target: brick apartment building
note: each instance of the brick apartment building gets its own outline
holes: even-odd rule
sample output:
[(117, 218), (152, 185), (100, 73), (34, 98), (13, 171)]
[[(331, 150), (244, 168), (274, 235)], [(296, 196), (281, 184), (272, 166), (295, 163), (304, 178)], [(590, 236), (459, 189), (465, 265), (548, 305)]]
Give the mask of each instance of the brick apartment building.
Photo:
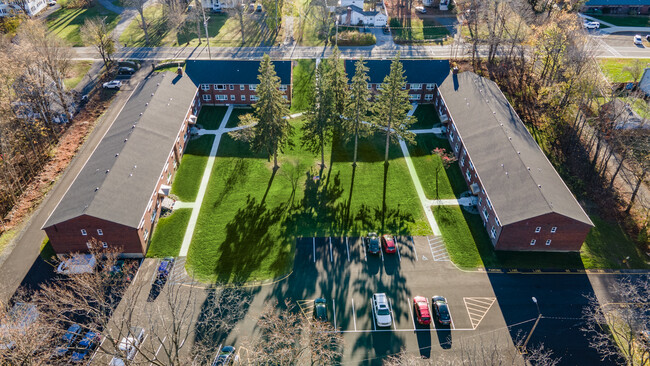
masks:
[(189, 78), (168, 72), (151, 75), (137, 87), (124, 107), (42, 228), (47, 234), (54, 250), (58, 254), (87, 251), (89, 241), (94, 237), (105, 247), (116, 247), (121, 249), (126, 257), (142, 257), (146, 252), (151, 233), (159, 213), (162, 200), (169, 192), (169, 186), (185, 149), (191, 116), (198, 114), (197, 87)]
[(436, 93), (436, 106), (448, 124), (448, 138), (470, 190), (478, 197), (478, 211), (496, 250), (536, 251), (579, 251), (593, 224), (524, 125), (497, 85), (493, 82), (469, 71), (455, 75), (449, 75)]
[[(433, 103), (434, 97), (438, 86), (445, 78), (448, 75), (450, 66), (448, 60), (402, 60), (403, 68), (407, 83), (406, 88), (408, 91), (410, 101), (416, 103)], [(369, 87), (373, 94), (377, 94), (384, 79), (390, 73), (390, 68), (391, 60), (368, 60), (364, 62), (369, 69), (368, 75), (369, 77)], [(352, 80), (356, 70), (355, 64), (357, 60), (345, 60), (345, 67), (348, 79)]]
[(632, 15), (650, 15), (650, 0), (588, 0), (583, 6), (582, 11), (589, 13), (609, 14)]
[[(260, 61), (228, 61), (216, 60), (212, 61), (200, 60), (189, 60), (186, 64), (186, 73), (195, 83), (199, 89), (199, 97), (202, 104), (207, 105), (251, 105), (257, 100), (256, 89), (259, 82), (258, 77), (259, 73)], [(281, 85), (280, 90), (284, 93), (283, 97), (290, 103), (292, 92), (292, 61), (273, 61), (276, 73), (280, 79)]]

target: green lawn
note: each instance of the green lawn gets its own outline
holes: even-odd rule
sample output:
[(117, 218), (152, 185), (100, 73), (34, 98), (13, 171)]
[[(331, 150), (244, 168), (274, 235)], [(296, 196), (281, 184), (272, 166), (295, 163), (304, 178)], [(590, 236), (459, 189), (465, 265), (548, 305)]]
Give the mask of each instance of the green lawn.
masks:
[[(432, 154), (433, 149), (439, 147), (451, 152), (451, 148), (447, 139), (441, 139), (436, 137), (432, 134), (422, 134), (417, 136), (415, 145), (409, 144), (409, 152), (425, 194), (427, 198), (432, 199), (440, 198), (442, 199), (457, 198), (462, 193), (468, 190), (467, 186), (460, 169), (457, 163), (453, 164), (446, 171), (442, 166), (441, 159), (436, 155)], [(440, 167), (438, 175), (438, 197), (436, 197), (436, 175), (435, 168)]]
[(429, 129), (440, 122), (440, 120), (433, 104), (423, 104), (418, 106), (413, 115), (413, 116), (417, 118), (417, 122), (411, 125), (410, 129)]
[(447, 27), (442, 25), (433, 19), (427, 19), (423, 20), (418, 18), (412, 18), (405, 23), (397, 27), (392, 27), (395, 21), (391, 22), (391, 28), (395, 41), (408, 42), (437, 41), (444, 42), (449, 34)]
[(629, 268), (621, 262), (625, 257), (630, 256), (630, 268), (648, 268), (633, 242), (626, 236), (619, 226), (593, 215), (590, 217), (596, 226), (592, 229), (585, 242), (580, 253), (555, 253), (495, 251), (479, 216), (467, 213), (458, 206), (436, 206), (432, 211), (441, 230), (452, 261), (461, 268), (475, 268), (483, 266), (487, 268), (551, 269), (612, 269)]
[[(623, 69), (627, 66), (631, 66), (635, 61), (635, 59), (618, 59), (614, 58), (610, 59), (597, 59), (601, 69), (610, 82), (618, 83), (629, 82), (633, 81), (632, 77), (630, 76), (628, 72)], [(645, 59), (640, 59), (640, 61), (650, 64), (650, 57)]]
[(164, 15), (162, 4), (155, 4), (144, 9), (144, 14), (148, 24), (149, 44), (147, 45), (145, 36), (141, 26), (139, 13), (121, 35), (118, 42), (123, 45), (125, 44), (131, 47), (143, 47), (148, 46), (152, 47), (168, 45), (169, 41), (173, 36), (169, 34), (168, 24)]
[(73, 61), (73, 65), (70, 71), (64, 81), (65, 88), (68, 90), (74, 89), (79, 83), (89, 70), (92, 65), (93, 61)]
[(178, 256), (189, 220), (193, 209), (186, 208), (173, 211), (172, 215), (159, 219), (154, 231), (153, 236), (146, 255), (148, 257), (174, 257)]
[(310, 100), (313, 92), (315, 69), (315, 60), (311, 59), (299, 59), (293, 69), (292, 103), (291, 108), (291, 112), (300, 112), (308, 110), (310, 107)]
[(206, 135), (190, 141), (186, 149), (177, 172), (173, 181), (171, 193), (177, 196), (181, 201), (188, 202), (193, 202), (196, 198), (198, 192), (199, 186), (215, 136), (213, 135)]
[(226, 136), (222, 138), (216, 162), (201, 210), (187, 260), (188, 271), (203, 280), (224, 282), (229, 281), (247, 281), (274, 278), (286, 273), (291, 268), (296, 237), (359, 235), (371, 231), (418, 235), (431, 234), (400, 150), (394, 145), (390, 152), (391, 158), (386, 180), (386, 210), (382, 209), (384, 186), (383, 139), (381, 135), (360, 141), (359, 163), (354, 174), (350, 162), (352, 154), (351, 145), (327, 147), (328, 165), (318, 180), (312, 176), (320, 174), (317, 165), (318, 158), (302, 148), (300, 142), (302, 121), (293, 121), (295, 129), (294, 147), (286, 149), (280, 158), (281, 168), (274, 174), (270, 163), (263, 154), (252, 153), (248, 145)]
[(253, 113), (253, 109), (251, 108), (234, 108), (227, 123), (225, 127), (228, 128), (236, 127), (239, 123), (239, 117), (244, 115), (247, 114)]
[(204, 129), (209, 130), (217, 130), (222, 122), (223, 119), (227, 111), (228, 107), (222, 106), (203, 106), (201, 110), (197, 119), (197, 125)]
[(95, 1), (92, 7), (85, 9), (69, 9), (61, 8), (56, 11), (47, 17), (46, 21), (49, 30), (59, 37), (67, 41), (73, 46), (84, 46), (81, 38), (80, 29), (86, 19), (97, 17), (106, 17), (106, 21), (109, 25), (109, 30), (115, 28), (119, 19), (119, 15), (109, 11)]
[(650, 27), (650, 17), (646, 15), (647, 16), (617, 15), (602, 15), (586, 14), (603, 21), (618, 26), (641, 27)]

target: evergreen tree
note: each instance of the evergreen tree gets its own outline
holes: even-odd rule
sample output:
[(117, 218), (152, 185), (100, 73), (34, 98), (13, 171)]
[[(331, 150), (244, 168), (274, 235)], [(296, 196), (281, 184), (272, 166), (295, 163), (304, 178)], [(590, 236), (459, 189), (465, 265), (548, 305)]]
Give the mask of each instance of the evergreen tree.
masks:
[(363, 129), (362, 122), (370, 107), (370, 101), (371, 93), (368, 87), (368, 69), (362, 58), (355, 63), (355, 75), (353, 76), (349, 98), (347, 102), (345, 113), (347, 120), (347, 129), (351, 132), (354, 137), (354, 151), (353, 166), (356, 166), (357, 161), (358, 139), (360, 133)]
[(414, 134), (409, 131), (409, 126), (417, 120), (413, 117), (407, 115), (409, 110), (412, 108), (408, 98), (408, 91), (405, 90), (406, 84), (402, 63), (399, 60), (399, 53), (391, 63), (389, 75), (386, 76), (381, 86), (380, 94), (378, 95), (374, 104), (374, 113), (373, 124), (380, 129), (384, 130), (386, 134), (385, 159), (385, 165), (388, 165), (389, 148), (391, 139), (397, 142), (400, 138), (412, 142), (414, 141)]
[(348, 100), (349, 94), (348, 78), (345, 70), (345, 66), (340, 53), (339, 49), (335, 47), (331, 56), (328, 60), (329, 67), (328, 78), (331, 84), (334, 101), (334, 133), (339, 138), (344, 130), (343, 126), (344, 118), (343, 118)]
[(304, 133), (302, 143), (307, 150), (313, 153), (321, 153), (321, 169), (325, 168), (324, 155), (324, 148), (326, 143), (330, 140), (332, 133), (332, 127), (335, 115), (334, 95), (331, 80), (329, 77), (328, 65), (324, 62), (319, 62), (316, 72), (313, 101), (311, 108), (307, 113), (307, 120), (303, 127)]
[(282, 98), (283, 94), (279, 89), (281, 84), (268, 54), (265, 54), (260, 65), (258, 78), (260, 82), (256, 89), (256, 93), (258, 100), (253, 106), (257, 123), (254, 129), (254, 135), (251, 141), (252, 150), (259, 151), (263, 150), (273, 156), (274, 164), (274, 170), (278, 170), (277, 157), (278, 151), (283, 152), (285, 147), (290, 143), (290, 138), (293, 132), (292, 126), (287, 118), (289, 111), (286, 100)]

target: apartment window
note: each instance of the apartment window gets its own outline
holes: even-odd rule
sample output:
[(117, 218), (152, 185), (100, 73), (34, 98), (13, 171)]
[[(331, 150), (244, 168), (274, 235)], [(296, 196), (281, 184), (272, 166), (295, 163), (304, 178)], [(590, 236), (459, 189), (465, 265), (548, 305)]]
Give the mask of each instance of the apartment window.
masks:
[(226, 85), (224, 84), (214, 84), (214, 89), (217, 90), (221, 90), (219, 91), (226, 90)]
[(146, 241), (148, 237), (148, 235), (149, 233), (147, 229), (143, 229), (143, 239)]
[[(380, 84), (375, 84), (375, 88), (378, 90), (381, 90), (382, 89), (382, 85)], [(403, 87), (402, 89), (404, 89)]]
[(461, 157), (460, 162), (460, 166), (464, 166), (465, 157), (463, 157), (465, 156)]
[(486, 221), (490, 220), (489, 219), (489, 213), (487, 208), (483, 208), (483, 215)]
[(282, 98), (286, 100), (288, 100), (288, 97), (286, 95), (282, 95)]
[(177, 162), (175, 158), (174, 157), (173, 164), (173, 169), (176, 170), (177, 168)]
[(241, 95), (241, 101), (246, 101), (246, 96), (245, 95)]
[(422, 88), (422, 84), (411, 84), (411, 85), (410, 89), (413, 90), (421, 90)]
[(280, 85), (279, 90), (285, 92), (283, 91), (287, 91), (287, 85)]
[(97, 234), (101, 236), (103, 235), (103, 230), (101, 229), (97, 229)]
[(250, 96), (250, 100), (253, 101), (258, 101), (259, 99), (259, 97), (255, 95), (251, 95), (253, 96)]
[(167, 162), (164, 167), (164, 170), (165, 172), (169, 170), (168, 169), (169, 163)]
[(531, 246), (536, 244), (536, 240), (534, 239), (532, 239), (530, 243)]
[(236, 100), (235, 95), (230, 95), (230, 99), (231, 101), (235, 101)]
[[(492, 209), (492, 205), (489, 199), (490, 198), (486, 198), (486, 202), (488, 207), (491, 209)], [(483, 193), (485, 193), (484, 191)]]
[(451, 129), (449, 135), (451, 141), (455, 140), (454, 139), (454, 133)]
[(210, 85), (208, 84), (202, 84), (201, 87), (202, 90), (205, 91), (209, 91), (210, 89)]
[(557, 231), (557, 227), (552, 227), (551, 229), (551, 233), (555, 233)]
[(433, 98), (433, 94), (425, 94), (425, 100), (427, 101), (431, 101)]
[(552, 240), (550, 239), (546, 240), (545, 246), (546, 244), (547, 246), (550, 245)]
[(211, 99), (211, 95), (207, 94), (204, 94), (202, 97), (204, 101), (210, 101)]
[(92, 245), (91, 241), (87, 241), (86, 244), (86, 245), (88, 249), (92, 249)]
[(87, 231), (85, 229), (81, 229), (81, 235), (85, 236), (87, 235)]
[(457, 154), (459, 150), (459, 144), (457, 144), (454, 146), (454, 150)]
[(479, 199), (477, 205), (480, 206), (482, 205), (482, 197), (479, 197)]
[(536, 233), (540, 233), (541, 231), (541, 227), (536, 227), (535, 232)]
[(434, 90), (434, 84), (426, 84), (426, 89), (429, 90)]
[(367, 84), (368, 91), (369, 90), (373, 89), (372, 88), (372, 84), (368, 83), (370, 84)]
[(102, 248), (108, 248), (108, 246), (107, 242), (101, 242), (102, 246)]
[(500, 221), (499, 222), (498, 218), (495, 217), (495, 221), (497, 225), (497, 226), (501, 226)]
[(472, 163), (470, 159), (469, 164), (470, 169), (472, 169), (473, 171), (474, 167)]
[(239, 86), (241, 91), (245, 90), (245, 85), (244, 84), (240, 84)]
[(155, 221), (157, 213), (157, 211), (154, 211), (151, 217), (151, 221), (150, 219), (151, 223), (153, 223)]
[(221, 101), (226, 101), (228, 100), (228, 96), (226, 95), (217, 95), (215, 96), (216, 100)]
[(466, 176), (468, 181), (471, 181), (471, 173), (468, 169), (466, 172)]
[(153, 204), (153, 199), (150, 199), (150, 200), (147, 207), (146, 212), (150, 211)]
[(229, 85), (229, 90), (234, 90), (234, 85), (232, 84)]
[(408, 88), (409, 84), (404, 84), (406, 85), (403, 85), (401, 89), (404, 90)]
[(171, 180), (172, 177), (171, 173), (168, 173), (167, 179), (167, 183), (169, 184)]
[(409, 94), (409, 100), (420, 100), (421, 95), (419, 94)]
[(256, 84), (250, 84), (249, 86), (249, 90), (254, 91), (256, 90), (257, 86)]
[(491, 232), (491, 236), (493, 239), (496, 238), (496, 228), (493, 226), (492, 225)]

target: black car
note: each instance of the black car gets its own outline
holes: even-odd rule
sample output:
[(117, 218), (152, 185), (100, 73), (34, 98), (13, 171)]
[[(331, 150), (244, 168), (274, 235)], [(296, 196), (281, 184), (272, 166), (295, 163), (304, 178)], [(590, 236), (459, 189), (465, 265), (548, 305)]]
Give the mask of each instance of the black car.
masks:
[(131, 75), (135, 73), (135, 69), (134, 69), (130, 67), (126, 67), (122, 66), (124, 67), (119, 67), (118, 72), (119, 75)]
[(210, 366), (221, 366), (232, 365), (235, 360), (235, 347), (231, 346), (224, 346), (216, 356), (214, 360)]
[(382, 28), (383, 33), (386, 34), (390, 34), (390, 30), (389, 28), (385, 26), (385, 27)]
[(326, 300), (323, 298), (317, 298), (314, 302), (314, 312), (313, 314), (315, 319), (323, 321), (327, 321), (328, 320), (327, 311)]
[(433, 308), (437, 318), (438, 322), (442, 325), (451, 325), (451, 317), (449, 311), (447, 302), (445, 298), (441, 296), (433, 296), (432, 299)]
[(372, 232), (371, 231), (366, 239), (367, 249), (368, 247), (368, 252), (372, 254), (379, 254), (381, 250), (380, 242), (379, 238), (376, 233)]

